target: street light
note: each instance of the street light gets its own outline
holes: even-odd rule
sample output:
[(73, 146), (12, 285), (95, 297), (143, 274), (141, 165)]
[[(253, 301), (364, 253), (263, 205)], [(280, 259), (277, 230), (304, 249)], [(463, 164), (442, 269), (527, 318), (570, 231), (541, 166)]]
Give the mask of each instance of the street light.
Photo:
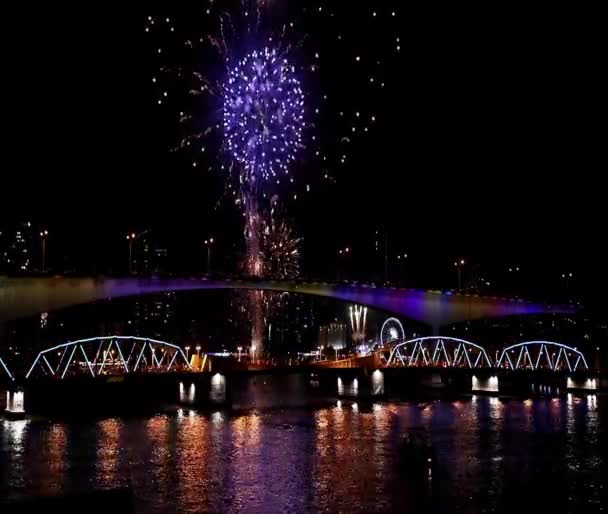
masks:
[(211, 237), (207, 239), (205, 239), (204, 243), (207, 248), (207, 274), (211, 273), (210, 272), (211, 252), (211, 247), (214, 243), (214, 239), (215, 238)]
[(196, 346), (197, 356), (200, 357), (200, 354), (201, 346), (199, 345)]
[(237, 348), (238, 352), (238, 362), (240, 362), (241, 356), (242, 346), (238, 346)]
[(569, 273), (563, 273), (562, 276), (565, 282), (565, 287), (567, 292), (569, 288), (569, 280), (574, 277), (572, 272)]
[(399, 262), (398, 270), (399, 274), (398, 278), (402, 283), (403, 281), (403, 271), (404, 267), (403, 265), (408, 257), (407, 253), (404, 252), (403, 254), (398, 254), (396, 257)]
[(48, 234), (48, 232), (49, 231), (45, 230), (40, 232), (41, 241), (42, 249), (42, 272), (45, 273), (46, 269), (46, 241)]
[(324, 345), (322, 345), (318, 347), (318, 351), (319, 361), (323, 359), (321, 359), (322, 355), (322, 352), (324, 349), (325, 348)]
[(136, 233), (131, 233), (126, 236), (126, 237), (129, 242), (129, 273), (131, 274), (133, 273), (132, 260), (132, 244), (136, 237)]
[(457, 268), (458, 280), (458, 289), (460, 292), (461, 288), (461, 270), (465, 263), (464, 259), (460, 259), (459, 261), (455, 261), (453, 265)]
[(255, 344), (251, 346), (252, 358), (253, 364), (255, 364), (255, 358), (256, 346)]
[(186, 352), (186, 357), (189, 363), (189, 356), (190, 346), (186, 346), (185, 348)]
[[(342, 256), (346, 257), (346, 256), (350, 255), (351, 249), (350, 247), (345, 247), (343, 248), (338, 250), (338, 257)], [(341, 276), (340, 278), (342, 268), (341, 267), (341, 263), (339, 262), (337, 267), (338, 275), (338, 280), (340, 280)]]

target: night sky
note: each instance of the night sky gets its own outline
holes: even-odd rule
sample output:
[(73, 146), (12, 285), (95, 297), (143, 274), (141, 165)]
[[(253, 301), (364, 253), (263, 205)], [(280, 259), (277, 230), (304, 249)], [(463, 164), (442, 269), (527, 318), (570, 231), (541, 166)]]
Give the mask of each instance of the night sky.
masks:
[[(599, 102), (601, 63), (597, 32), (587, 25), (583, 13), (507, 8), (413, 10), (400, 5), (347, 2), (349, 7), (319, 3), (336, 14), (329, 23), (303, 17), (300, 30), (321, 53), (320, 71), (308, 82), (311, 107), (322, 105), (322, 116), (313, 131), (330, 162), (321, 165), (311, 157), (313, 145), (304, 153), (296, 171), (298, 187), (311, 183), (311, 192), (289, 202), (286, 209), (303, 240), (303, 275), (319, 276), (336, 265), (336, 250), (343, 245), (353, 247), (352, 276), (364, 276), (372, 261), (375, 229), (389, 231), (389, 253), (408, 252), (407, 283), (423, 286), (454, 287), (453, 259), (460, 256), (492, 277), (503, 291), (510, 289), (507, 267), (521, 265), (530, 295), (559, 292), (561, 272), (575, 272), (577, 294), (597, 307), (606, 279), (605, 191), (599, 129), (605, 102)], [(174, 114), (183, 104), (179, 81), (171, 82), (167, 103), (157, 106), (158, 89), (150, 80), (160, 63), (154, 51), (159, 42), (166, 46), (164, 64), (186, 65), (184, 53), (175, 49), (183, 30), (194, 31), (203, 5), (187, 12), (165, 12), (178, 32), (170, 37), (144, 32), (150, 12), (114, 11), (109, 5), (88, 11), (13, 12), (2, 36), (4, 138), (1, 216), (5, 221), (28, 217), (50, 228), (61, 255), (99, 271), (126, 251), (126, 231), (150, 229), (162, 234), (187, 271), (196, 267), (198, 247), (213, 232), (226, 252), (242, 238), (235, 206), (221, 201), (223, 181), (217, 167), (226, 157), (211, 146), (196, 169), (189, 155), (170, 152), (180, 137)], [(345, 166), (335, 159), (343, 150), (340, 139), (357, 112), (377, 118), (367, 134), (352, 139)], [(302, 4), (273, 2), (281, 21), (298, 12)], [(214, 115), (212, 106), (193, 112), (203, 121)], [(304, 67), (313, 59), (306, 47), (297, 53)], [(382, 90), (367, 83), (371, 75), (387, 83)], [(332, 180), (321, 180), (326, 168)]]

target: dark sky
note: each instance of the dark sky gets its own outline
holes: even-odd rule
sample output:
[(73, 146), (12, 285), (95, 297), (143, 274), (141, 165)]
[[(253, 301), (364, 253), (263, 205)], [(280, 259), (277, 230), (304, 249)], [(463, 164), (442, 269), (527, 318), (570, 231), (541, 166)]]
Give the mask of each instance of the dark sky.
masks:
[[(361, 94), (341, 68), (321, 70), (321, 89), (339, 89), (339, 106), (378, 113), (378, 124), (367, 139), (354, 146), (347, 166), (336, 172), (337, 184), (316, 188), (307, 199), (289, 207), (289, 213), (304, 238), (304, 265), (314, 272), (335, 265), (336, 248), (348, 244), (366, 256), (377, 226), (389, 231), (390, 248), (409, 253), (415, 283), (444, 286), (454, 257), (460, 255), (492, 272), (516, 263), (526, 266), (540, 288), (558, 281), (562, 271), (573, 270), (580, 278), (579, 287), (588, 293), (606, 283), (604, 156), (599, 141), (605, 113), (603, 62), (593, 13), (562, 11), (557, 7), (519, 10), (502, 7), (445, 11), (434, 6), (423, 11), (400, 7), (396, 31), (402, 41), (400, 56), (387, 59), (390, 86), (380, 94)], [(53, 7), (43, 12), (11, 12), (2, 36), (3, 92), (2, 217), (7, 220), (34, 215), (36, 222), (51, 225), (68, 252), (84, 244), (94, 254), (101, 240), (105, 249), (122, 244), (125, 231), (151, 228), (169, 234), (185, 248), (184, 239), (214, 232), (234, 241), (241, 234), (228, 208), (213, 214), (218, 181), (168, 152), (176, 137), (168, 113), (156, 110), (149, 76), (154, 65), (143, 29), (148, 12), (115, 11), (109, 6), (77, 12)], [(350, 2), (347, 12), (343, 6), (339, 23), (357, 44), (356, 51), (377, 52), (387, 29), (381, 24), (368, 28), (360, 14), (373, 7)], [(316, 34), (322, 52), (338, 54), (329, 27)], [(319, 174), (316, 166), (303, 164), (300, 174)], [(326, 138), (333, 127), (318, 127)]]

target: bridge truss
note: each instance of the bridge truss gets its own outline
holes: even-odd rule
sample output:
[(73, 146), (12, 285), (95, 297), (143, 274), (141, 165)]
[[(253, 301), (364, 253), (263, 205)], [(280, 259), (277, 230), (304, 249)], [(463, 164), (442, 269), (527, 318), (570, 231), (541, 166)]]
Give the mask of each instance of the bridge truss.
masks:
[(387, 367), (428, 367), (451, 368), (479, 368), (492, 367), (492, 363), (485, 349), (474, 343), (465, 340), (449, 337), (421, 337), (396, 344), (393, 348), (387, 362)]
[(533, 370), (545, 369), (553, 371), (575, 371), (578, 369), (589, 369), (584, 355), (578, 350), (560, 343), (544, 341), (530, 341), (517, 344), (504, 348), (496, 364), (496, 368), (502, 368), (514, 370), (528, 369)]
[(55, 346), (42, 351), (38, 354), (26, 376), (27, 379), (35, 372), (45, 375), (62, 379), (67, 375), (71, 376), (85, 374), (95, 377), (109, 375), (116, 375), (135, 372), (161, 372), (175, 370), (180, 368), (191, 369), (186, 356), (181, 348), (171, 343), (147, 338), (124, 336), (110, 336), (78, 340)]
[(12, 374), (10, 372), (4, 361), (0, 357), (0, 373), (4, 373), (12, 380), (14, 380), (14, 378)]

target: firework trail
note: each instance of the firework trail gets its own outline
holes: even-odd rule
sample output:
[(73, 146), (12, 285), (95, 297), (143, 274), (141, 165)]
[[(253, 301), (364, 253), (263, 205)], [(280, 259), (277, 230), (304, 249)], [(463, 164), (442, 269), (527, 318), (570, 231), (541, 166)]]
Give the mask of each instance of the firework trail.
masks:
[[(281, 178), (289, 174), (289, 167), (302, 147), (302, 133), (305, 127), (304, 108), (304, 95), (294, 67), (279, 48), (271, 46), (268, 40), (263, 48), (255, 49), (240, 59), (235, 60), (228, 58), (228, 71), (220, 89), (223, 100), (223, 138), (225, 150), (239, 170), (240, 200), (244, 210), (246, 251), (245, 264), (246, 273), (251, 276), (262, 277), (275, 265), (282, 265), (274, 259), (273, 253), (282, 247), (273, 244), (276, 224), (263, 218), (264, 207), (260, 205), (266, 197), (269, 187), (280, 185)], [(260, 354), (263, 350), (263, 330), (268, 314), (263, 293), (250, 292), (252, 321), (252, 348)], [(223, 37), (220, 47), (226, 53), (228, 46)], [(256, 19), (259, 25), (261, 4), (257, 3), (258, 15)]]

